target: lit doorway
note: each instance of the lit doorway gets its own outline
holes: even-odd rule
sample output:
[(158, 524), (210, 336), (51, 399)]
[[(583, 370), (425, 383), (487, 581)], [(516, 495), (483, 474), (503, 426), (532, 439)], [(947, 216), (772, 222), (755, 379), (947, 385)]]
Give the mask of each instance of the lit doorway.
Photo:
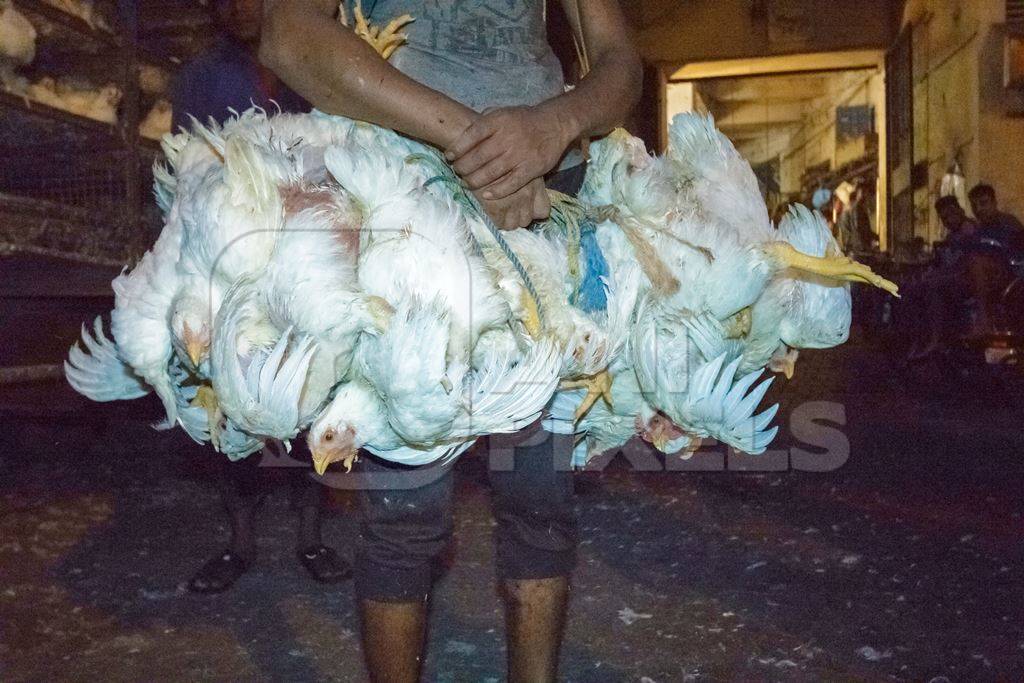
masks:
[(689, 110), (713, 114), (716, 123), (753, 167), (773, 217), (778, 218), (792, 202), (818, 207), (833, 222), (849, 206), (857, 207), (856, 236), (846, 230), (847, 250), (886, 250), (889, 245), (886, 152), (886, 99), (884, 53), (877, 50), (689, 64), (670, 75), (663, 92), (662, 145), (667, 138), (667, 125), (675, 114)]

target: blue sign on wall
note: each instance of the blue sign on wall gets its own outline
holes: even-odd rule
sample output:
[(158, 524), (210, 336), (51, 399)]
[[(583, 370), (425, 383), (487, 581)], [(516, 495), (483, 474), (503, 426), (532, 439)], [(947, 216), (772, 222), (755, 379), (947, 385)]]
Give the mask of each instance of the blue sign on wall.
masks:
[(874, 132), (874, 107), (870, 105), (837, 106), (836, 115), (836, 131), (837, 141), (845, 141), (863, 137)]

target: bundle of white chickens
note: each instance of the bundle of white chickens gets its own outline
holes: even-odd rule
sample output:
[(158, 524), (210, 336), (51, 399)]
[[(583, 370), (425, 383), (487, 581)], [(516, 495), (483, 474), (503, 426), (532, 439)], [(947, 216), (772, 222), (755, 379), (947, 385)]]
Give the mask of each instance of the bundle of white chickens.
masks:
[(483, 435), (514, 432), (542, 417), (550, 429), (578, 434), (576, 463), (638, 435), (667, 453), (690, 451), (708, 436), (747, 453), (762, 452), (777, 432), (769, 426), (777, 407), (756, 412), (771, 380), (759, 380), (765, 366), (791, 373), (796, 349), (832, 347), (846, 340), (852, 311), (848, 280), (866, 282), (895, 292), (894, 286), (840, 253), (822, 217), (798, 206), (774, 228), (751, 170), (709, 118), (681, 114), (671, 125), (671, 145), (663, 157), (649, 157), (641, 141), (620, 130), (595, 143), (579, 202), (555, 195), (552, 219), (532, 229), (497, 232), (437, 151), (385, 129), (323, 114), (269, 116), (253, 109), (220, 126), (199, 124), (162, 140), (169, 166), (155, 168), (155, 193), (167, 221), (154, 247), (112, 283), (116, 298), (108, 338), (99, 318), (71, 350), (65, 373), (75, 390), (97, 401), (131, 399), (155, 390), (167, 415), (163, 427), (177, 426), (235, 460), (258, 451), (268, 440), (292, 441), (305, 431), (319, 473), (335, 461), (350, 466), (361, 448), (392, 462), (419, 465), (455, 458)]

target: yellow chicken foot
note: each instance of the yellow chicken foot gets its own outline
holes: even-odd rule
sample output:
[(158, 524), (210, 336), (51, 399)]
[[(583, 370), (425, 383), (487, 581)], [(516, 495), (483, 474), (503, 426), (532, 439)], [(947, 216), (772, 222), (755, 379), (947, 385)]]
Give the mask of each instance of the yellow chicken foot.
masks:
[[(407, 36), (399, 31), (415, 19), (407, 13), (392, 20), (382, 28), (378, 26), (371, 26), (363, 13), (360, 0), (357, 0), (353, 13), (354, 21), (353, 32), (367, 42), (385, 61), (393, 54), (395, 50), (406, 42)], [(349, 27), (349, 23), (344, 0), (339, 5), (339, 22), (344, 26)]]
[(726, 338), (733, 339), (743, 338), (747, 336), (751, 330), (752, 320), (752, 310), (749, 306), (742, 309), (724, 322), (726, 333)]
[(376, 328), (382, 333), (387, 330), (394, 313), (394, 309), (389, 302), (381, 297), (372, 295), (367, 297), (366, 302), (367, 309), (373, 321)]
[(351, 454), (342, 459), (342, 464), (345, 468), (346, 472), (347, 473), (351, 472), (353, 465), (358, 459), (358, 451), (353, 451)]
[(589, 377), (579, 380), (564, 380), (559, 385), (559, 389), (572, 389), (585, 388), (587, 391), (581, 403), (574, 413), (574, 421), (581, 419), (596, 402), (600, 397), (611, 409), (612, 405), (611, 393), (612, 377), (606, 369)]
[(898, 285), (876, 274), (867, 266), (845, 256), (836, 256), (816, 257), (805, 254), (795, 249), (792, 245), (782, 242), (775, 242), (768, 246), (768, 251), (782, 266), (805, 272), (819, 275), (836, 280), (866, 283), (884, 290), (898, 297)]
[(219, 440), (220, 424), (222, 413), (219, 407), (219, 402), (215, 393), (211, 386), (207, 385), (202, 385), (198, 387), (195, 397), (191, 400), (191, 405), (195, 407), (201, 407), (206, 411), (211, 442), (215, 449), (219, 451)]

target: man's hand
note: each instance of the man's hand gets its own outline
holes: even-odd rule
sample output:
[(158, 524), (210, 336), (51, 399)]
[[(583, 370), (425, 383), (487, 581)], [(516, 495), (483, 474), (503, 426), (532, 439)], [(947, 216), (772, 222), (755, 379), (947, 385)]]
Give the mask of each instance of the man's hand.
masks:
[(476, 193), (484, 209), (500, 229), (509, 230), (527, 226), (535, 220), (542, 220), (547, 218), (550, 212), (550, 202), (542, 179), (536, 178), (507, 197), (495, 200), (484, 199)]
[(444, 153), (456, 171), (481, 200), (497, 200), (508, 197), (534, 179), (539, 178), (555, 167), (567, 148), (577, 136), (576, 126), (550, 102), (533, 107), (513, 107), (491, 110), (478, 117)]

